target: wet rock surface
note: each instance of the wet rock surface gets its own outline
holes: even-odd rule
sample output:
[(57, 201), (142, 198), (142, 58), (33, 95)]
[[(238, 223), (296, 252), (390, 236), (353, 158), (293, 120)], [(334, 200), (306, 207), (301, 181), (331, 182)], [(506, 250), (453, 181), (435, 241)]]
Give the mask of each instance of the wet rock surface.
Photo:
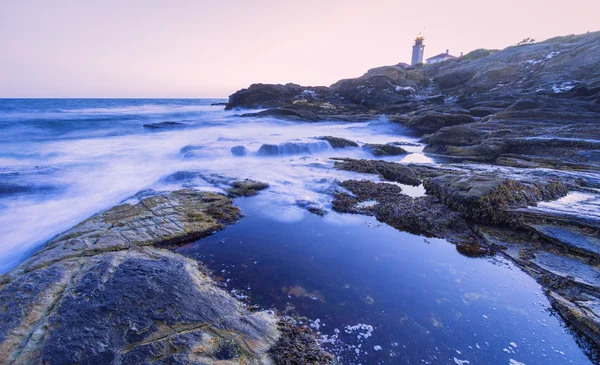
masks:
[(288, 155), (311, 154), (329, 150), (332, 148), (327, 140), (314, 140), (292, 140), (278, 144), (263, 144), (256, 153), (257, 156), (279, 156)]
[(152, 123), (143, 125), (143, 128), (151, 130), (161, 130), (166, 129), (164, 130), (173, 129), (178, 129), (187, 127), (190, 125), (187, 123), (179, 122), (167, 121), (169, 122)]
[(281, 335), (278, 341), (272, 349), (271, 353), (277, 364), (285, 365), (306, 364), (322, 364), (324, 365), (337, 363), (332, 355), (322, 351), (314, 337), (310, 328), (306, 326), (299, 325), (291, 320), (281, 320), (279, 323), (279, 328)]
[[(96, 215), (58, 236), (26, 262), (0, 278), (0, 358), (0, 362), (17, 364), (66, 363), (97, 364), (101, 363), (124, 364), (157, 363), (205, 364), (228, 363), (273, 364), (272, 347), (282, 341), (275, 316), (264, 312), (248, 312), (240, 302), (218, 287), (200, 269), (197, 262), (158, 247), (183, 242), (209, 234), (238, 219), (241, 213), (226, 196), (189, 190), (181, 190), (166, 194), (145, 198), (134, 204), (123, 204)], [(237, 188), (256, 188), (256, 184), (244, 180)], [(296, 359), (302, 359), (302, 351), (296, 351)], [(313, 349), (310, 359), (319, 351)]]
[(348, 180), (339, 184), (352, 194), (341, 192), (335, 194), (332, 203), (333, 209), (340, 212), (366, 214), (374, 215), (379, 220), (399, 229), (415, 233), (424, 234), (445, 238), (451, 241), (469, 241), (470, 230), (462, 217), (458, 213), (453, 211), (443, 204), (428, 196), (414, 198), (402, 193), (402, 188), (396, 185), (387, 183), (377, 183), (366, 180)]
[(357, 143), (353, 141), (342, 138), (330, 136), (323, 136), (321, 137), (317, 137), (317, 139), (326, 141), (334, 148), (359, 147), (358, 143)]
[(385, 180), (396, 182), (408, 185), (417, 186), (421, 184), (424, 177), (438, 176), (444, 173), (437, 169), (433, 169), (423, 166), (411, 166), (403, 164), (378, 160), (356, 159), (335, 159), (334, 167), (338, 169), (352, 171), (362, 173), (378, 175)]
[(257, 195), (260, 191), (268, 188), (270, 186), (266, 183), (249, 179), (243, 180), (237, 180), (231, 183), (231, 188), (227, 189), (229, 196), (233, 197), (248, 196), (252, 196)]
[(238, 156), (245, 156), (249, 154), (249, 153), (248, 149), (244, 146), (240, 146), (242, 145), (238, 146), (235, 146), (230, 149), (233, 155)]
[(523, 180), (519, 181), (493, 174), (469, 174), (467, 175), (444, 175), (425, 180), (424, 185), (428, 193), (434, 196), (447, 205), (470, 219), (481, 223), (504, 224), (517, 225), (518, 217), (511, 212), (517, 208), (532, 205), (544, 200), (553, 200), (566, 195), (569, 188), (562, 182), (545, 179), (535, 180)]
[(401, 155), (409, 153), (403, 148), (390, 143), (386, 144), (367, 144), (363, 145), (363, 149), (369, 152), (375, 156), (394, 156)]

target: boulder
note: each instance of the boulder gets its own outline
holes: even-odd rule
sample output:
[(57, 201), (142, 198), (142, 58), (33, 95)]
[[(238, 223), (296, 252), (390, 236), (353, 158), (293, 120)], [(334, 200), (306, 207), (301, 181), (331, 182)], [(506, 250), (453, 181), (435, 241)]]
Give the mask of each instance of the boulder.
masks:
[(240, 217), (240, 211), (231, 204), (231, 200), (221, 195), (183, 190), (169, 194), (145, 198), (135, 205), (123, 204), (96, 215), (53, 239), (41, 250), (14, 270), (0, 277), (0, 340), (0, 362), (21, 364), (32, 363), (143, 363), (160, 359), (167, 363), (215, 363), (226, 360), (236, 361), (242, 358), (255, 363), (270, 363), (269, 350), (279, 338), (275, 317), (263, 312), (249, 313), (236, 299), (217, 287), (200, 270), (196, 262), (152, 246), (184, 242), (204, 236), (222, 228)]
[(251, 196), (257, 195), (259, 191), (269, 188), (269, 184), (262, 182), (250, 179), (245, 179), (243, 180), (238, 180), (231, 183), (231, 188), (227, 189), (227, 191), (230, 197)]
[(383, 179), (408, 185), (417, 186), (421, 184), (422, 178), (436, 176), (445, 173), (440, 170), (417, 166), (411, 166), (403, 164), (379, 160), (353, 159), (335, 159), (334, 167), (338, 169), (363, 173), (379, 175)]
[(325, 92), (327, 88), (311, 87), (303, 87), (299, 85), (289, 83), (284, 85), (280, 84), (252, 84), (249, 88), (240, 90), (230, 96), (226, 108), (227, 111), (234, 108), (266, 108), (283, 106), (290, 103), (303, 93), (313, 95), (321, 92)]
[(387, 144), (365, 144), (362, 148), (367, 151), (376, 156), (394, 156), (401, 155), (409, 153), (401, 147), (389, 143)]
[(143, 128), (153, 130), (174, 129), (179, 129), (191, 126), (188, 124), (190, 123), (178, 122), (169, 121), (167, 122), (151, 123), (147, 124), (143, 124)]
[(517, 227), (521, 225), (521, 219), (516, 209), (529, 206), (545, 200), (552, 200), (564, 196), (568, 193), (568, 186), (561, 181), (555, 181), (548, 179), (531, 179), (515, 180), (502, 175), (488, 174), (473, 174), (459, 175), (444, 175), (424, 180), (424, 186), (428, 194), (434, 196), (454, 210), (459, 212), (467, 218), (476, 222), (492, 224), (505, 224)]
[(318, 115), (313, 112), (308, 110), (288, 108), (274, 108), (255, 113), (246, 113), (241, 115), (241, 117), (272, 117), (304, 121), (315, 122), (321, 119)]
[(405, 125), (410, 128), (423, 134), (431, 133), (435, 132), (444, 127), (466, 124), (474, 122), (473, 117), (467, 114), (443, 113), (427, 113), (413, 117), (408, 120)]
[(248, 155), (249, 151), (248, 150), (245, 146), (239, 145), (231, 148), (231, 151), (233, 155), (238, 156), (244, 156)]
[(356, 142), (346, 139), (337, 137), (329, 136), (323, 136), (321, 137), (317, 137), (317, 139), (326, 141), (334, 148), (359, 147), (359, 146)]
[(263, 144), (257, 152), (257, 156), (282, 156), (287, 155), (310, 154), (331, 150), (331, 146), (326, 140), (293, 140), (277, 144)]
[(470, 146), (481, 142), (484, 135), (481, 131), (474, 129), (469, 126), (462, 126), (445, 127), (438, 130), (429, 138), (428, 142), (429, 146), (451, 145), (454, 146)]

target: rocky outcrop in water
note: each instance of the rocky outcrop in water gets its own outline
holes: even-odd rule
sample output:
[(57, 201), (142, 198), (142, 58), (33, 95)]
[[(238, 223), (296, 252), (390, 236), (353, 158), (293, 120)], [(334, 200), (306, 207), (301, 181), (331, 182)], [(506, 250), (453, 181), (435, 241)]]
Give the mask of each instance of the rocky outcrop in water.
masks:
[(257, 156), (282, 156), (287, 155), (310, 154), (326, 151), (332, 148), (328, 142), (324, 140), (293, 140), (277, 144), (263, 144), (257, 152)]
[(348, 180), (339, 184), (353, 195), (342, 192), (336, 193), (332, 202), (333, 209), (340, 212), (374, 215), (379, 220), (399, 229), (419, 234), (425, 234), (433, 236), (446, 238), (455, 242), (474, 241), (469, 238), (470, 229), (465, 221), (457, 212), (453, 211), (443, 204), (428, 196), (414, 198), (402, 193), (402, 188), (396, 185), (387, 183), (377, 183), (366, 180)]
[(426, 177), (438, 176), (444, 173), (443, 170), (433, 169), (423, 166), (406, 165), (397, 163), (379, 160), (355, 159), (340, 159), (336, 158), (333, 166), (338, 169), (362, 173), (379, 175), (382, 179), (413, 186), (418, 186), (422, 183), (422, 179)]
[(520, 215), (512, 212), (516, 209), (529, 206), (545, 200), (554, 200), (567, 194), (569, 189), (563, 182), (546, 179), (528, 180), (515, 180), (495, 174), (472, 174), (446, 175), (424, 180), (424, 185), (428, 193), (437, 198), (442, 202), (471, 220), (481, 223), (506, 224), (516, 225)]
[(321, 137), (317, 137), (317, 139), (326, 141), (334, 148), (359, 147), (358, 143), (357, 143), (353, 141), (342, 138), (330, 136), (323, 136)]
[(415, 198), (403, 194), (401, 187), (385, 183), (351, 180), (339, 183), (345, 190), (334, 194), (332, 208), (341, 212), (374, 215), (379, 220), (399, 229), (443, 238), (455, 243), (458, 251), (468, 256), (479, 256), (495, 252), (506, 256), (531, 275), (541, 284), (554, 308), (571, 325), (593, 342), (600, 344), (600, 253), (600, 218), (593, 216), (582, 218), (548, 209), (539, 209), (535, 206), (541, 202), (563, 197), (570, 192), (587, 192), (587, 185), (597, 186), (595, 178), (591, 175), (582, 176), (568, 172), (552, 172), (545, 170), (522, 170), (488, 171), (475, 170), (467, 166), (453, 165), (451, 169), (445, 169), (373, 160), (357, 160), (343, 159), (335, 162), (336, 168), (378, 175), (385, 180), (407, 183), (423, 181), (427, 195)]
[[(276, 317), (265, 312), (250, 312), (238, 301), (213, 283), (199, 267), (198, 263), (160, 248), (205, 236), (238, 219), (241, 213), (226, 196), (181, 189), (170, 194), (148, 197), (134, 204), (122, 204), (92, 217), (53, 239), (45, 247), (12, 271), (0, 277), (0, 362), (19, 364), (57, 364), (70, 363), (93, 364), (130, 364), (151, 363), (162, 364), (218, 363), (273, 364), (272, 347), (283, 342), (297, 348), (298, 341), (279, 331)], [(302, 361), (301, 353), (295, 355)]]
[(401, 147), (389, 143), (387, 144), (367, 144), (363, 145), (363, 149), (369, 152), (375, 156), (394, 156), (407, 154), (408, 152)]
[(179, 122), (169, 121), (167, 122), (161, 122), (157, 123), (143, 124), (143, 128), (151, 130), (160, 130), (179, 129), (189, 127), (189, 123)]

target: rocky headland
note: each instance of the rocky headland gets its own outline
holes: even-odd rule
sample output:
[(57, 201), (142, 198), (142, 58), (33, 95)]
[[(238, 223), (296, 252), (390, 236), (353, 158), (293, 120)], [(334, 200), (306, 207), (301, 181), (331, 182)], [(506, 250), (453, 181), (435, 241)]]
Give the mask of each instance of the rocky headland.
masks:
[[(334, 159), (335, 168), (380, 176), (382, 182), (351, 180), (339, 182), (339, 191), (333, 194), (332, 208), (340, 212), (372, 215), (398, 229), (446, 239), (456, 244), (459, 252), (471, 256), (501, 254), (512, 260), (541, 284), (554, 307), (566, 321), (591, 342), (600, 346), (600, 217), (597, 213), (584, 215), (548, 207), (542, 203), (569, 198), (570, 194), (599, 194), (600, 187), (600, 32), (554, 38), (538, 43), (510, 47), (503, 50), (476, 50), (462, 57), (436, 64), (411, 66), (402, 64), (371, 69), (361, 77), (339, 81), (328, 87), (306, 87), (294, 84), (277, 85), (255, 84), (230, 96), (226, 109), (267, 108), (260, 112), (241, 115), (257, 117), (269, 116), (309, 122), (328, 121), (356, 122), (386, 117), (420, 138), (430, 156), (440, 156), (455, 162), (441, 165), (409, 165), (379, 160)], [(378, 156), (403, 154), (402, 146), (364, 144), (363, 148)], [(398, 184), (426, 187), (426, 195), (418, 197), (407, 196)], [(353, 141), (341, 142), (334, 137), (328, 137), (332, 146), (358, 147)]]

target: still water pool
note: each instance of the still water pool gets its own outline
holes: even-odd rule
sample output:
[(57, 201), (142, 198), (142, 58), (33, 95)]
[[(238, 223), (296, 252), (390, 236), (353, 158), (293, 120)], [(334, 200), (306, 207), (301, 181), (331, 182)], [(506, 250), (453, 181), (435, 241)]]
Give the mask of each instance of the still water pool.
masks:
[(257, 197), (238, 199), (237, 203), (247, 215), (239, 223), (211, 236), (177, 249), (179, 253), (202, 261), (230, 292), (241, 298), (247, 298), (249, 304), (269, 308), (275, 307), (279, 312), (307, 317), (305, 321), (324, 336), (325, 346), (345, 364), (585, 364), (591, 362), (559, 317), (553, 313), (539, 285), (530, 277), (503, 258), (469, 258), (458, 253), (453, 245), (444, 240), (424, 237), (398, 231), (369, 217), (330, 213), (324, 217), (307, 214), (300, 221), (288, 222), (271, 219), (273, 212), (265, 212), (261, 199), (267, 199), (268, 190)]

